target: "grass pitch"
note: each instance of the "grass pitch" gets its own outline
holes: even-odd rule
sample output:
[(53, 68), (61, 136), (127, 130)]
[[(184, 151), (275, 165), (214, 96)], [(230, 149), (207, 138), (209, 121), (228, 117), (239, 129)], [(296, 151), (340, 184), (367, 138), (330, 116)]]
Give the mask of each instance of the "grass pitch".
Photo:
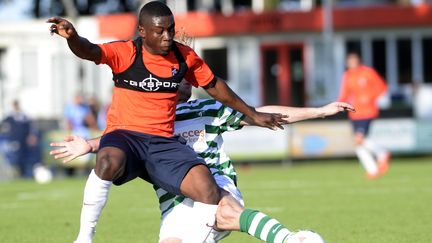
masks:
[[(239, 168), (239, 185), (243, 193), (247, 207), (258, 209), (278, 219), (290, 229), (312, 229), (320, 233), (328, 243), (391, 243), (412, 242), (425, 243), (432, 242), (432, 158), (395, 159), (387, 176), (374, 181), (366, 180), (360, 167), (355, 161), (333, 161), (302, 163), (297, 163), (292, 166), (255, 166), (248, 168)], [(51, 243), (73, 242), (78, 231), (80, 209), (85, 178), (56, 180), (47, 185), (38, 185), (31, 181), (19, 181), (0, 183), (0, 243), (21, 243), (32, 242)], [(158, 207), (155, 195), (150, 186), (139, 179), (120, 187), (112, 187), (109, 201), (100, 220), (94, 242), (107, 243), (134, 242), (150, 243), (157, 242), (159, 219)], [(260, 242), (240, 233), (234, 233), (224, 242), (243, 243)]]

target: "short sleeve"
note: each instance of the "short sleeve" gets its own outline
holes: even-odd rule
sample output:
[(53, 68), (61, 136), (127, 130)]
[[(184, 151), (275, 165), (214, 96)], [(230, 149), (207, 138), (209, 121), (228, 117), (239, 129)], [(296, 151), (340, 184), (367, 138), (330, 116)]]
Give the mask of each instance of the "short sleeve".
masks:
[(221, 107), (219, 109), (219, 114), (217, 123), (218, 123), (220, 130), (221, 133), (227, 131), (233, 131), (241, 129), (243, 126), (240, 125), (241, 121), (243, 121), (245, 117), (245, 115), (239, 112), (221, 104), (220, 103)]
[(179, 48), (185, 59), (188, 66), (188, 71), (186, 72), (185, 79), (195, 87), (201, 86), (205, 86), (211, 82), (214, 78), (214, 74), (209, 67), (190, 47), (183, 45), (179, 44)]
[(130, 66), (133, 61), (135, 56), (135, 52), (134, 47), (132, 41), (116, 41), (97, 45), (101, 48), (101, 60), (98, 64), (107, 64), (111, 69), (115, 73), (120, 73), (126, 70)]

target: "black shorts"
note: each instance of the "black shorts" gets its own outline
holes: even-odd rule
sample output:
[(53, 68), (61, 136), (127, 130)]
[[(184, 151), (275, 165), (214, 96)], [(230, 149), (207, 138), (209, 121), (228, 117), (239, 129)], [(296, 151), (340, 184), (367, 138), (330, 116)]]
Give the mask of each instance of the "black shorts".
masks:
[(125, 130), (116, 130), (102, 136), (99, 149), (106, 147), (115, 147), (120, 149), (126, 154), (127, 160), (124, 172), (120, 177), (112, 182), (116, 185), (120, 185), (139, 177), (176, 195), (181, 195), (180, 190), (180, 186), (183, 179), (190, 169), (197, 165), (206, 165), (204, 161), (191, 148), (186, 145), (186, 140), (179, 136), (167, 137), (158, 136), (141, 133)]
[(352, 122), (353, 128), (355, 133), (360, 133), (364, 135), (365, 136), (367, 136), (369, 132), (370, 125), (372, 121), (372, 119), (363, 119), (361, 120), (352, 120)]

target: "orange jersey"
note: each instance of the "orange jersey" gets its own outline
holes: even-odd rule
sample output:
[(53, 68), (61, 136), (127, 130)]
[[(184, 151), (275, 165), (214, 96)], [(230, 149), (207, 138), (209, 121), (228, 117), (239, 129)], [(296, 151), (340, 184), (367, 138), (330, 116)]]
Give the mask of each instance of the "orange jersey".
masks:
[[(149, 134), (169, 137), (173, 135), (177, 92), (173, 93), (165, 92), (142, 92), (118, 87), (114, 87), (111, 105), (107, 113), (105, 134), (117, 129), (124, 129)], [(133, 41), (118, 41), (99, 45), (102, 51), (101, 64), (107, 64), (112, 70), (114, 74), (125, 72), (134, 62), (135, 58), (135, 49)], [(196, 53), (189, 47), (176, 43), (177, 47), (184, 58), (188, 68), (184, 78), (194, 86), (205, 86), (213, 80), (214, 75), (210, 69)], [(173, 70), (179, 69), (179, 64), (175, 55), (172, 50), (167, 56), (157, 55), (152, 55), (142, 47), (142, 54), (144, 65), (151, 73), (160, 77), (169, 77), (173, 76)]]
[(355, 107), (356, 111), (355, 113), (349, 113), (349, 118), (354, 120), (367, 119), (372, 119), (378, 117), (379, 113), (377, 102), (378, 97), (385, 93), (387, 89), (387, 87), (383, 79), (379, 76), (377, 72), (371, 68), (362, 65), (360, 67), (346, 71), (343, 76), (339, 101), (351, 103)]

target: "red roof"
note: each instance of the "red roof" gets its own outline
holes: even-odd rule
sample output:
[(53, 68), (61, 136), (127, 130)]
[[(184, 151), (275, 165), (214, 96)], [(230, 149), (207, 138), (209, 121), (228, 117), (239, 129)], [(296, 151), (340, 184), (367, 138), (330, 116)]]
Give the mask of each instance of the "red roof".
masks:
[[(198, 37), (230, 35), (255, 34), (289, 32), (317, 32), (322, 30), (323, 26), (322, 9), (318, 8), (311, 11), (303, 12), (284, 12), (274, 11), (257, 14), (252, 12), (243, 12), (235, 14), (231, 16), (224, 16), (220, 14), (210, 14), (202, 12), (193, 12), (175, 17), (177, 30), (184, 29), (191, 37)], [(333, 14), (333, 23), (335, 31), (342, 30), (391, 28), (432, 26), (432, 9), (429, 5), (424, 5), (416, 7), (404, 7), (391, 5), (389, 6), (353, 8), (344, 8), (334, 9)], [(120, 14), (116, 15), (99, 16), (100, 37), (104, 37), (120, 39), (128, 39), (132, 38), (136, 30), (137, 21), (135, 15), (131, 14)]]

